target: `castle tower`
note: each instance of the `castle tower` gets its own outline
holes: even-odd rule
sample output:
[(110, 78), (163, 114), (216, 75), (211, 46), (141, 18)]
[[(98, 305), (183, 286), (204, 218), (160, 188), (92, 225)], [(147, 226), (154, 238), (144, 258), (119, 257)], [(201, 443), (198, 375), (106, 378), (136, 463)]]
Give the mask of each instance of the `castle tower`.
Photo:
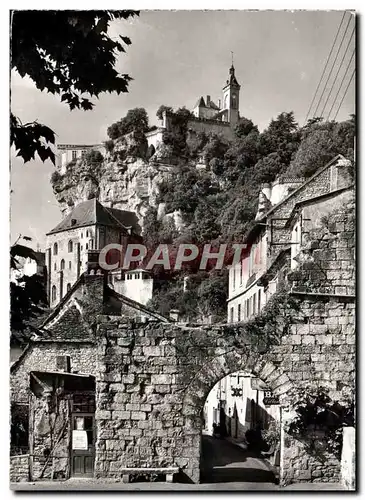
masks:
[(232, 126), (236, 125), (239, 119), (239, 97), (240, 87), (235, 76), (235, 69), (232, 62), (232, 65), (229, 71), (229, 78), (223, 88), (223, 110), (226, 110), (226, 119)]

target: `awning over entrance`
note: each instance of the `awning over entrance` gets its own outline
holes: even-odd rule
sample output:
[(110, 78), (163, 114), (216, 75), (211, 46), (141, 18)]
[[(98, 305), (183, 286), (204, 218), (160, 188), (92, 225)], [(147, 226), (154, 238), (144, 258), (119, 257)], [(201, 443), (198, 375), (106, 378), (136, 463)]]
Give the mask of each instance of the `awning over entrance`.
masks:
[(41, 396), (46, 392), (52, 392), (61, 387), (66, 392), (78, 392), (95, 391), (95, 377), (87, 374), (77, 374), (65, 372), (61, 372), (53, 371), (55, 372), (41, 371), (32, 371), (30, 374), (30, 388), (34, 395)]

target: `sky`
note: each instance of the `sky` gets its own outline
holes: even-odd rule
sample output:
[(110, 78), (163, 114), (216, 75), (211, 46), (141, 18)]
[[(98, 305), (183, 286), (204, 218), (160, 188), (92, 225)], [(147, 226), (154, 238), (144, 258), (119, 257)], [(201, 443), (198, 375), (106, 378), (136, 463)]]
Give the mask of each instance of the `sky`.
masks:
[[(303, 124), (341, 20), (343, 11), (324, 11), (142, 11), (139, 18), (129, 21), (115, 21), (110, 28), (110, 36), (125, 35), (131, 37), (132, 45), (118, 58), (117, 69), (133, 77), (128, 94), (99, 96), (92, 111), (72, 111), (56, 97), (38, 90), (29, 79), (20, 77), (16, 72), (12, 72), (11, 85), (11, 110), (24, 123), (36, 120), (54, 129), (58, 143), (99, 143), (107, 139), (106, 130), (109, 125), (118, 120), (131, 108), (144, 107), (148, 112), (151, 124), (157, 124), (156, 111), (160, 105), (192, 108), (199, 96), (210, 95), (215, 102), (221, 97), (221, 90), (227, 78), (233, 50), (237, 79), (241, 86), (240, 97), (240, 115), (252, 119), (261, 131), (281, 112), (293, 111), (299, 124)], [(33, 248), (39, 243), (41, 249), (45, 249), (45, 233), (53, 228), (61, 219), (61, 214), (51, 188), (50, 177), (54, 169), (51, 162), (32, 161), (25, 164), (11, 152), (11, 243), (21, 234), (33, 237)], [(346, 119), (355, 109), (355, 86), (352, 82), (337, 117), (339, 121)], [(345, 68), (352, 52), (351, 44), (344, 62)]]

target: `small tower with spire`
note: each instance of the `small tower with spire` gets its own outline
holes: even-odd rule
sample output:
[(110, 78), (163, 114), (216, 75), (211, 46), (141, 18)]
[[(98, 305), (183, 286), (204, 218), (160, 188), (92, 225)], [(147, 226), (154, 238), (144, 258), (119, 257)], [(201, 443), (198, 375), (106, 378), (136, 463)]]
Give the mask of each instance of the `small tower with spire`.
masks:
[(235, 76), (235, 70), (233, 62), (233, 51), (232, 54), (232, 63), (229, 72), (229, 78), (223, 88), (223, 110), (226, 110), (226, 119), (232, 126), (236, 125), (239, 119), (239, 97), (240, 87)]

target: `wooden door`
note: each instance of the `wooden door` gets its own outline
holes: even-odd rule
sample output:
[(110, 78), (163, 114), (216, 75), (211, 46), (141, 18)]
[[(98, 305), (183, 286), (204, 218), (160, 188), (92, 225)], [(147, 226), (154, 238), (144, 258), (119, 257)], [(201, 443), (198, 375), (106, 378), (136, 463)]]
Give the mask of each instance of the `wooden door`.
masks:
[(76, 396), (73, 401), (72, 421), (71, 458), (71, 472), (73, 477), (93, 477), (95, 457), (95, 441), (96, 437), (95, 430), (95, 406), (94, 397)]

